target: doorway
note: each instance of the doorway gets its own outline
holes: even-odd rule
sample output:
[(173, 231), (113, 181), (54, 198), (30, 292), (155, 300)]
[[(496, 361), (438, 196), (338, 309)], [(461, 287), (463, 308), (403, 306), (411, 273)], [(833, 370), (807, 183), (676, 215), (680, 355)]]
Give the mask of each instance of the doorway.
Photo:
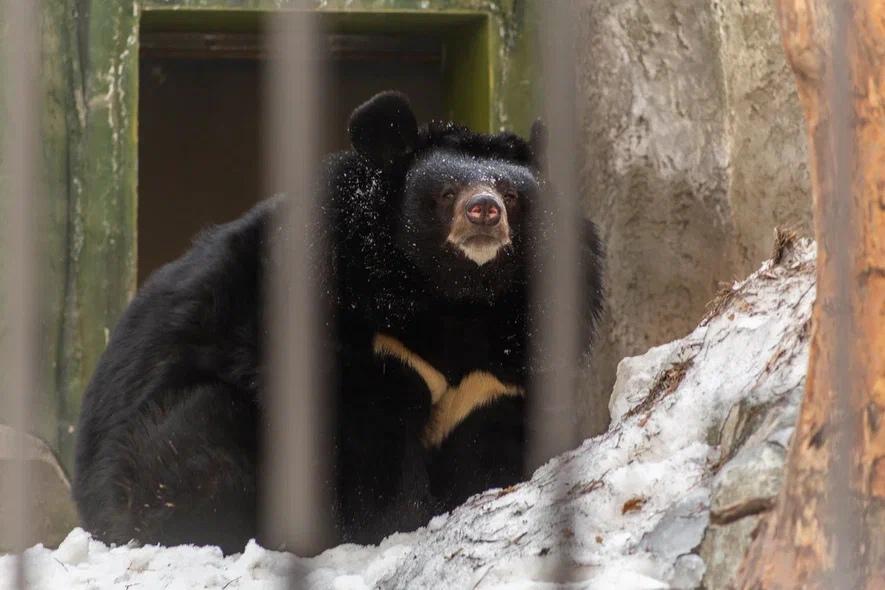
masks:
[[(261, 32), (187, 31), (144, 31), (141, 36), (139, 107), (138, 280), (140, 285), (155, 269), (185, 253), (195, 236), (201, 229), (235, 219), (265, 197), (261, 127), (263, 116), (262, 78), (265, 60)], [(328, 54), (328, 89), (321, 154), (349, 148), (346, 128), (349, 113), (363, 101), (381, 90), (394, 89), (406, 92), (420, 121), (446, 117), (445, 92), (445, 42), (439, 35), (332, 33), (324, 35), (324, 47)]]

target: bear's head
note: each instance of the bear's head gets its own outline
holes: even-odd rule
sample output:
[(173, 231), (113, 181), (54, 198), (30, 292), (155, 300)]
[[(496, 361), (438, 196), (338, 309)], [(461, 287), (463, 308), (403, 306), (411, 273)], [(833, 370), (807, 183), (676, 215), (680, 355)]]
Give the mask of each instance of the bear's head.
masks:
[(419, 128), (407, 98), (399, 93), (387, 92), (375, 96), (354, 111), (349, 128), (353, 148), (382, 172), (393, 196), (386, 207), (395, 223), (393, 245), (438, 293), (453, 299), (492, 299), (525, 283), (530, 215), (537, 202), (543, 182), (539, 173), (538, 156), (543, 131), (539, 123), (533, 127), (531, 140), (527, 141), (511, 133), (481, 134), (451, 123), (432, 122)]

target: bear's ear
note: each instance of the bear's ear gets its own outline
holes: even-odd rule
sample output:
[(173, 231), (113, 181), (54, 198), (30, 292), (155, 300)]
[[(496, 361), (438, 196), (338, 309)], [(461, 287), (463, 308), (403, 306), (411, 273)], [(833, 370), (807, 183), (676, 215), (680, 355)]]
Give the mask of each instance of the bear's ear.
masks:
[(548, 131), (546, 126), (541, 119), (536, 119), (532, 125), (530, 133), (529, 143), (531, 148), (535, 165), (542, 170), (546, 170), (546, 155), (548, 139)]
[(403, 93), (388, 91), (378, 94), (355, 109), (350, 117), (349, 133), (352, 146), (359, 153), (379, 165), (388, 166), (404, 156), (409, 155), (416, 146), (418, 134), (417, 123), (408, 99)]

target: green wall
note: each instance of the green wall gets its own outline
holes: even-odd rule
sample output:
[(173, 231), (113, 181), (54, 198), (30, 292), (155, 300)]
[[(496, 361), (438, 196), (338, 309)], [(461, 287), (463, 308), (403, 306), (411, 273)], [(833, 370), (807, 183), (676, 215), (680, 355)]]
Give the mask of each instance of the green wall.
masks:
[[(203, 18), (220, 18), (200, 11), (231, 10), (231, 23), (248, 17), (248, 13), (304, 6), (302, 2), (278, 0), (56, 0), (41, 3), (44, 97), (42, 115), (45, 203), (41, 237), (44, 256), (42, 279), (43, 319), (41, 326), (42, 361), (38, 432), (58, 452), (68, 470), (72, 464), (74, 432), (83, 391), (110, 332), (134, 292), (136, 277), (138, 39), (140, 21), (198, 23)], [(456, 116), (480, 128), (508, 128), (525, 134), (534, 116), (532, 45), (538, 3), (515, 0), (318, 0), (309, 4), (320, 11), (345, 14), (330, 17), (337, 27), (388, 26), (436, 26), (429, 15), (445, 14), (454, 34), (449, 36), (449, 53), (458, 64), (451, 72), (473, 72), (469, 83), (451, 78), (449, 102)], [(483, 28), (459, 41), (458, 17)], [(486, 68), (485, 85), (472, 82)]]

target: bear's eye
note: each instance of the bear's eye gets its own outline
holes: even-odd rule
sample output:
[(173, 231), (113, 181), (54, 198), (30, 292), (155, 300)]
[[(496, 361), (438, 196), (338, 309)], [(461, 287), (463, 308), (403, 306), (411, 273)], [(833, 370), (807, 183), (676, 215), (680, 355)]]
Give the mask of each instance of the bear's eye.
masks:
[(439, 195), (439, 198), (444, 201), (450, 201), (454, 200), (455, 196), (454, 192), (450, 190), (445, 191)]
[(504, 192), (503, 197), (505, 203), (509, 204), (513, 203), (517, 200), (518, 196), (517, 192), (513, 190), (508, 190)]

